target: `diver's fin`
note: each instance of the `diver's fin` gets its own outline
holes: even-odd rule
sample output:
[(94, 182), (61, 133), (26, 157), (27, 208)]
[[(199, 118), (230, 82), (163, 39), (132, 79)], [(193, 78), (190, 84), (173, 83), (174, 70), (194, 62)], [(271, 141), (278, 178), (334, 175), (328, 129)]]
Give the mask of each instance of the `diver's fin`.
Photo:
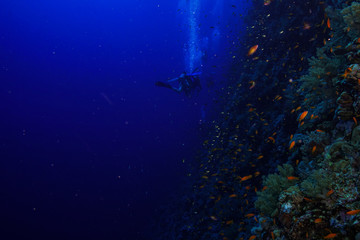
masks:
[(169, 84), (162, 82), (158, 81), (154, 83), (156, 84), (155, 85), (159, 87), (163, 87), (172, 89), (172, 86)]

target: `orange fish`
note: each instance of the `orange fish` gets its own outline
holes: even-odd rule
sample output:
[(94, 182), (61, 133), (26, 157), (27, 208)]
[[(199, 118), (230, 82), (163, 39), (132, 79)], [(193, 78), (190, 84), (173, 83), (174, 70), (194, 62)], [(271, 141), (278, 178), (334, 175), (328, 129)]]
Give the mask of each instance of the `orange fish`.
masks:
[(230, 220), (225, 222), (227, 223), (225, 224), (229, 225), (234, 223), (234, 221), (232, 220)]
[(317, 129), (316, 131), (320, 133), (324, 133), (324, 131), (322, 130)]
[(244, 181), (248, 180), (248, 179), (252, 178), (252, 175), (249, 175), (241, 178), (241, 182)]
[(349, 215), (354, 215), (360, 213), (360, 209), (356, 210), (352, 210), (345, 213)]
[(292, 176), (288, 176), (287, 179), (292, 181), (293, 180), (299, 180), (299, 178), (297, 177)]
[(261, 159), (265, 156), (261, 155), (257, 157), (257, 159)]
[(330, 28), (331, 28), (330, 19), (328, 17), (327, 23), (327, 27)]
[(251, 85), (249, 88), (249, 89), (253, 89), (255, 87), (256, 83), (254, 81), (250, 81)]
[(317, 145), (313, 146), (312, 151), (312, 153), (315, 153), (316, 149), (316, 146)]
[(269, 139), (273, 142), (271, 143), (275, 143), (275, 139), (272, 137), (268, 137), (268, 139)]
[(323, 238), (325, 239), (332, 239), (336, 237), (338, 235), (335, 233), (332, 233), (328, 234), (328, 235)]
[(272, 0), (265, 0), (264, 3), (265, 7), (266, 6), (270, 5), (271, 1)]
[(311, 25), (309, 23), (305, 22), (304, 23), (303, 29), (305, 30), (309, 30), (311, 27)]
[(332, 188), (331, 190), (327, 192), (326, 196), (328, 197), (334, 193), (334, 190)]
[(232, 194), (228, 197), (230, 198), (234, 198), (238, 196), (236, 194)]
[(256, 238), (256, 235), (252, 235), (249, 239), (250, 240), (252, 240)]
[(314, 220), (315, 223), (319, 223), (323, 221), (322, 220), (321, 218), (318, 218)]
[(344, 73), (343, 76), (345, 78), (352, 72), (352, 68), (347, 68)]
[(358, 125), (356, 117), (353, 117), (353, 119), (355, 123), (355, 125)]
[(258, 47), (258, 45), (253, 45), (255, 46), (252, 46), (248, 52), (247, 56), (251, 56), (252, 55), (257, 51)]
[(304, 200), (308, 202), (311, 202), (312, 200), (306, 197), (304, 197)]
[(210, 216), (211, 219), (215, 221), (217, 221), (217, 218), (214, 216)]
[(293, 141), (290, 143), (289, 150), (291, 150), (295, 145), (295, 141)]
[(309, 111), (304, 111), (300, 116), (298, 121), (300, 122), (301, 121), (307, 116), (308, 112)]
[(255, 214), (251, 213), (248, 214), (244, 216), (248, 218), (255, 216)]
[(271, 236), (273, 240), (275, 239), (275, 236), (273, 232), (271, 232)]

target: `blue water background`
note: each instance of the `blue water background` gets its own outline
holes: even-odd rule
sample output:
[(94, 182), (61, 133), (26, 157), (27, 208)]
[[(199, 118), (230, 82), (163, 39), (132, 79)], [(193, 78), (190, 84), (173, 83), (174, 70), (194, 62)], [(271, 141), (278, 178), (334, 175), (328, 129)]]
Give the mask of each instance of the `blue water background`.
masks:
[(125, 1), (28, 1), (2, 0), (0, 4), (0, 166), (0, 186), (1, 226), (0, 236), (12, 236), (6, 239), (151, 239), (145, 230), (154, 217), (157, 208), (168, 203), (169, 197), (176, 193), (187, 171), (186, 164), (201, 146), (199, 126), (210, 121), (216, 113), (212, 109), (212, 102), (226, 76), (227, 66), (233, 61), (230, 52), (238, 43), (242, 27), (239, 17), (234, 18), (233, 13), (238, 14), (245, 11), (246, 7), (240, 7), (238, 1), (202, 1), (198, 33), (203, 75), (202, 82), (204, 88), (200, 95), (189, 99), (172, 91), (154, 86), (154, 81), (163, 81), (177, 76), (188, 66), (186, 45), (189, 39), (186, 6), (186, 1), (147, 1), (143, 0)]

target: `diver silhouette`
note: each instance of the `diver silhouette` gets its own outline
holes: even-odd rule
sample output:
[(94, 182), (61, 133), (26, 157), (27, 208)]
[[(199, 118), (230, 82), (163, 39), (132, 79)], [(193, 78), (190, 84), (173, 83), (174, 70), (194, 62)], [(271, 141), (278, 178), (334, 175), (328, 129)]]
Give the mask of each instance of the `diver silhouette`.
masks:
[[(163, 87), (171, 89), (179, 93), (184, 92), (186, 96), (190, 97), (192, 93), (196, 91), (199, 92), (201, 89), (200, 78), (201, 72), (196, 72), (197, 68), (190, 74), (185, 73), (187, 72), (183, 72), (179, 77), (172, 79), (169, 80), (165, 82), (158, 81), (154, 84), (159, 87)], [(173, 85), (169, 84), (173, 82), (178, 82), (178, 87), (172, 86)]]

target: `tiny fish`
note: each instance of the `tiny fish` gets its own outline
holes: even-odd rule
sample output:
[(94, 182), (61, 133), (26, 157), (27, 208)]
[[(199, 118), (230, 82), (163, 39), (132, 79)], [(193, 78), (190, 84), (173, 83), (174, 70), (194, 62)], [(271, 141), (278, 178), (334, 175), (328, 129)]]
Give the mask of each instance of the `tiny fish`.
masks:
[(308, 112), (309, 111), (304, 111), (300, 116), (298, 121), (300, 122), (301, 121), (307, 116)]
[(256, 238), (256, 235), (252, 235), (249, 239), (250, 240), (252, 240)]
[(248, 218), (255, 216), (255, 214), (251, 213), (247, 214), (244, 216)]
[(317, 145), (313, 146), (312, 151), (312, 153), (315, 153), (316, 149), (316, 146)]
[(252, 46), (248, 52), (247, 56), (250, 56), (254, 54), (258, 48), (258, 45), (253, 45), (255, 46)]
[(292, 176), (288, 176), (287, 179), (292, 181), (293, 180), (299, 180), (299, 178), (297, 177)]
[(328, 235), (323, 238), (325, 239), (332, 239), (336, 237), (338, 235), (335, 233), (332, 233), (328, 234)]
[(234, 198), (238, 196), (236, 194), (232, 194), (228, 197), (230, 198)]
[(293, 141), (290, 143), (289, 150), (291, 150), (295, 145), (295, 141)]
[(228, 225), (233, 224), (234, 221), (232, 220), (228, 220), (230, 221), (226, 221), (227, 226)]
[(334, 193), (334, 190), (332, 188), (331, 190), (327, 192), (326, 196), (328, 197)]
[(349, 215), (354, 215), (360, 213), (360, 209), (356, 209), (358, 210), (352, 210), (345, 213)]
[(252, 178), (252, 175), (249, 175), (241, 178), (241, 182), (244, 181), (248, 180), (248, 179)]
[(330, 19), (328, 17), (327, 23), (327, 27), (330, 28), (331, 28)]
[(320, 218), (318, 218), (313, 221), (316, 223), (321, 223), (322, 221), (322, 219)]

